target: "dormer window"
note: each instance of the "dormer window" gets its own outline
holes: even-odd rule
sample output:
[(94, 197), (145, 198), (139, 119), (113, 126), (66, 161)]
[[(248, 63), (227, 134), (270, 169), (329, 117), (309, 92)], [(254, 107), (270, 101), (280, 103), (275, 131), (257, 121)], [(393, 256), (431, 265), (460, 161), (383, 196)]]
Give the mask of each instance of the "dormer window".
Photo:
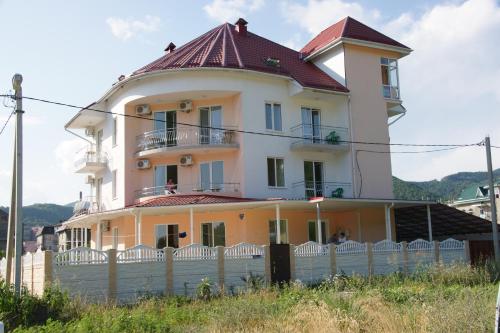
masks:
[(397, 59), (381, 58), (381, 68), (383, 91), (383, 97), (391, 99), (400, 99), (400, 95), (399, 80)]

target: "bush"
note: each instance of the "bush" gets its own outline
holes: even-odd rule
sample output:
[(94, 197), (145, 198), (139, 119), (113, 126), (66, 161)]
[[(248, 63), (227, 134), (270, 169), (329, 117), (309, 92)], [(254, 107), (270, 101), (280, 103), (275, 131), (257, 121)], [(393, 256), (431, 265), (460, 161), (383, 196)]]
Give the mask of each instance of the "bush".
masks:
[(210, 278), (203, 278), (200, 283), (197, 287), (197, 298), (206, 301), (211, 299), (212, 297), (212, 291), (211, 289), (212, 285), (209, 279)]

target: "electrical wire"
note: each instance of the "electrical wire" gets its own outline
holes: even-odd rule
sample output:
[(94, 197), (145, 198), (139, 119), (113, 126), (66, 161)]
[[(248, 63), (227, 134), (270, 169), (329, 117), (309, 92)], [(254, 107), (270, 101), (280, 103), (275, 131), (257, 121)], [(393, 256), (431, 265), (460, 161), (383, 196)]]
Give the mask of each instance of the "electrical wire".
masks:
[(12, 111), (10, 115), (9, 115), (2, 128), (0, 131), (0, 136), (3, 133), (8, 123), (12, 116), (15, 112), (16, 111)]
[[(90, 106), (86, 107), (44, 99), (32, 97), (22, 96), (23, 99), (31, 100), (50, 104), (80, 109), (81, 110), (88, 110), (106, 114), (114, 115), (144, 120), (161, 122), (166, 123), (166, 120), (160, 120), (134, 115), (130, 115), (109, 111), (92, 108)], [(208, 126), (202, 126), (202, 125), (177, 122), (178, 125), (198, 128), (218, 130), (226, 130), (232, 132), (244, 134), (268, 136), (271, 137), (288, 138), (304, 140), (304, 136), (295, 136), (283, 134), (271, 133), (246, 130), (242, 130), (227, 128)], [(477, 145), (477, 143), (463, 144), (421, 144), (399, 143), (370, 142), (360, 141), (337, 140), (336, 143), (345, 143), (371, 145), (392, 146), (423, 147), (464, 147)], [(328, 140), (319, 138), (314, 140), (328, 142)]]

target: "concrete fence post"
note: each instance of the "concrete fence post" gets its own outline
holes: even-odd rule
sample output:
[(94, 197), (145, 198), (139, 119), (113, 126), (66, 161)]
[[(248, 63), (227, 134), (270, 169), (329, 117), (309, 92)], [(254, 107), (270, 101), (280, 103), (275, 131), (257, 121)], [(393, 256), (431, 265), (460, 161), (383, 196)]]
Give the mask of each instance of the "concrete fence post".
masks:
[(467, 264), (471, 264), (470, 245), (469, 240), (464, 240), (464, 260)]
[(373, 261), (373, 244), (369, 242), (365, 244), (367, 245), (367, 246), (368, 272), (368, 276), (370, 277), (372, 276), (374, 272)]
[(336, 245), (331, 243), (329, 245), (329, 252), (331, 271), (331, 275), (334, 276), (337, 274), (337, 266), (336, 261), (337, 263), (336, 252)]
[(404, 274), (408, 274), (409, 272), (409, 264), (408, 249), (406, 240), (401, 242), (401, 247), (403, 272)]
[(53, 280), (53, 252), (49, 250), (45, 251), (44, 250), (43, 261), (44, 272), (43, 279), (43, 288), (44, 290), (51, 287)]
[(439, 263), (440, 256), (439, 247), (439, 241), (433, 241), (434, 253), (434, 259), (435, 263)]
[(108, 251), (107, 249), (108, 265), (108, 301), (112, 301), (110, 302), (116, 301), (117, 291), (117, 254), (116, 249), (109, 249)]
[(219, 287), (222, 291), (224, 288), (224, 280), (225, 268), (224, 270), (225, 257), (224, 252), (225, 248), (222, 246), (217, 246), (216, 248), (217, 252), (218, 272), (218, 281)]
[(173, 279), (173, 248), (171, 247), (168, 247), (164, 248), (165, 261), (166, 271), (166, 295), (171, 296), (174, 294), (173, 289), (174, 282)]
[(33, 296), (34, 294), (34, 282), (35, 278), (34, 273), (35, 272), (34, 267), (34, 258), (35, 254), (31, 254), (31, 262), (30, 267), (31, 273), (30, 271), (31, 278), (30, 291)]
[(266, 285), (270, 285), (271, 281), (271, 266), (270, 249), (269, 245), (265, 245), (263, 247), (264, 251), (264, 255), (265, 275), (265, 279)]
[(296, 277), (296, 264), (295, 249), (295, 245), (290, 245), (289, 248), (290, 267), (290, 279), (291, 281), (295, 281)]

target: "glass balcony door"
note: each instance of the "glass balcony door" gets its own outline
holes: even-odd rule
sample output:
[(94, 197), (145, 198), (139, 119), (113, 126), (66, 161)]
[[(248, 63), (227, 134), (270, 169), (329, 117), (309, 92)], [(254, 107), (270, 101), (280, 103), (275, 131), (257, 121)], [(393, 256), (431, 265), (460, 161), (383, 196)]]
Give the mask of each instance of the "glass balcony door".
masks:
[(154, 195), (158, 195), (169, 194), (177, 190), (178, 186), (178, 174), (177, 165), (159, 165), (154, 168), (155, 172), (154, 173), (154, 184), (155, 191)]
[(159, 137), (158, 140), (161, 146), (177, 146), (177, 130), (176, 111), (163, 111), (159, 112), (154, 112), (154, 129), (158, 134)]
[(211, 161), (213, 162), (201, 163), (200, 166), (200, 180), (201, 190), (205, 191), (209, 190), (214, 192), (218, 192), (223, 190), (223, 184), (224, 180), (223, 171), (224, 167), (223, 166), (223, 161)]
[(303, 131), (303, 137), (315, 143), (319, 143), (321, 140), (321, 130), (320, 125), (321, 121), (320, 116), (320, 110), (311, 108), (302, 107), (301, 112)]
[(305, 192), (306, 198), (323, 196), (324, 191), (323, 186), (323, 163), (315, 161), (304, 161), (304, 178)]
[(222, 128), (222, 106), (212, 106), (210, 107), (202, 107), (198, 110), (200, 110), (200, 144), (221, 143), (223, 139), (223, 130), (219, 130), (218, 128)]

